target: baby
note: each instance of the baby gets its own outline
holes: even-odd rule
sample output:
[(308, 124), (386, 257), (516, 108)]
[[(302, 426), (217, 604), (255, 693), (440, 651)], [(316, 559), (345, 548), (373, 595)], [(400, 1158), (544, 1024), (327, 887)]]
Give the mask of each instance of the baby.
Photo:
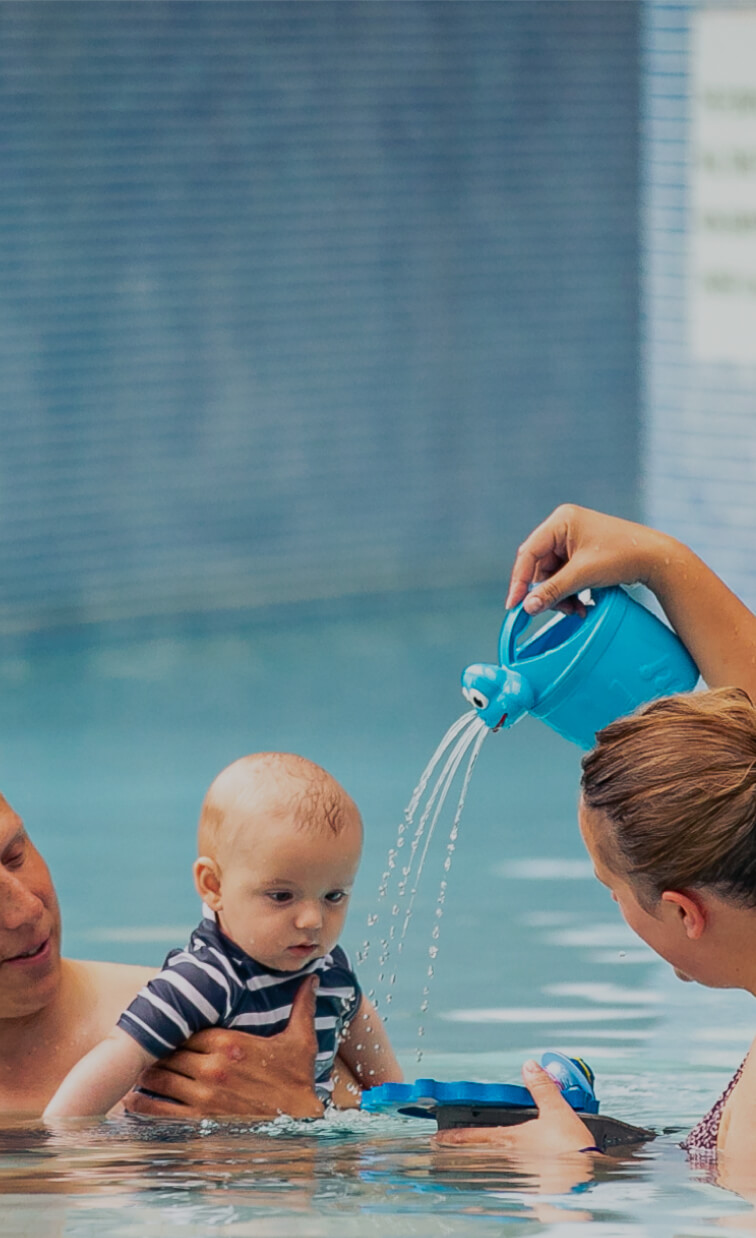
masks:
[(318, 1044), (314, 1082), (319, 1097), (326, 1102), (333, 1087), (331, 1074), (337, 1051), (355, 1075), (369, 1086), (402, 1078), (380, 1018), (362, 992), (346, 955), (338, 944), (362, 850), (362, 821), (355, 803), (324, 769), (297, 755), (264, 752), (239, 759), (217, 775), (204, 800), (199, 821), (199, 856), (194, 865), (194, 881), (203, 902), (204, 917), (186, 949), (170, 952), (160, 973), (141, 990), (111, 1033), (72, 1069), (45, 1110), (45, 1118), (104, 1114), (132, 1088), (143, 1069), (204, 1027), (222, 1026), (270, 1037), (286, 1027), (297, 990), (310, 974), (319, 977), (315, 1022)]

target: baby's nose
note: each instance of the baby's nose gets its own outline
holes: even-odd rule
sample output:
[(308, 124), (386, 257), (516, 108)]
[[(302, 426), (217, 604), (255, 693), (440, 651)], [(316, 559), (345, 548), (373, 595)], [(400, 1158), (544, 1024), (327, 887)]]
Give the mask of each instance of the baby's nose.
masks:
[(321, 906), (319, 900), (308, 900), (300, 905), (296, 919), (297, 926), (301, 928), (319, 928), (322, 923), (322, 915)]

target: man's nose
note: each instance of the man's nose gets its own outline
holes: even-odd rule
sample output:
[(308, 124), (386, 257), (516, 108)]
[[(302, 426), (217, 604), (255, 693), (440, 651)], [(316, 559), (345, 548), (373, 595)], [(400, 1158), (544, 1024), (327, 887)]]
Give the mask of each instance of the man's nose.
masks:
[(27, 924), (32, 924), (38, 920), (43, 910), (43, 905), (38, 896), (28, 889), (24, 883), (9, 873), (0, 871), (0, 929), (15, 930)]
[(308, 900), (301, 903), (297, 911), (296, 920), (296, 924), (298, 928), (307, 929), (316, 929), (322, 926), (322, 912), (321, 905), (319, 900)]

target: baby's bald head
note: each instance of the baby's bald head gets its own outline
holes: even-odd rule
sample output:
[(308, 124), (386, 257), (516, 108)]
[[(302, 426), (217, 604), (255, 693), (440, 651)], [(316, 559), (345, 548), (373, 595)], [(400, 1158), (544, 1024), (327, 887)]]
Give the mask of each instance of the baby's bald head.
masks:
[(303, 830), (322, 830), (338, 835), (346, 828), (361, 828), (361, 818), (355, 803), (337, 781), (323, 768), (298, 755), (272, 752), (254, 754), (240, 758), (224, 769), (211, 784), (202, 806), (199, 823), (199, 851), (201, 855), (218, 856), (239, 839), (240, 835), (277, 824)]

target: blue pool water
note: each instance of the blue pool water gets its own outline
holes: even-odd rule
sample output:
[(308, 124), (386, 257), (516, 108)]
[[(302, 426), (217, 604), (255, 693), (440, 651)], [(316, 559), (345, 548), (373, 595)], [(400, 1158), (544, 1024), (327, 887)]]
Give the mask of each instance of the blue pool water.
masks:
[[(247, 751), (282, 748), (301, 752), (329, 768), (358, 800), (366, 822), (366, 850), (344, 942), (355, 953), (372, 933), (365, 925), (402, 811), (425, 763), (449, 724), (464, 710), (458, 674), (470, 661), (493, 658), (500, 617), (499, 597), (450, 593), (312, 610), (294, 608), (247, 622), (220, 621), (212, 632), (100, 632), (0, 654), (0, 726), (4, 790), (50, 862), (61, 900), (68, 954), (156, 964), (198, 918), (190, 873), (198, 808), (206, 786), (224, 764)], [(418, 1013), (451, 814), (441, 821), (399, 966), (388, 1025), (408, 1075), (516, 1081), (521, 1061), (551, 1046), (582, 1054), (593, 1064), (604, 1111), (659, 1128), (688, 1126), (711, 1103), (748, 1047), (756, 1020), (750, 997), (683, 985), (626, 928), (583, 854), (574, 819), (580, 753), (540, 724), (526, 720), (509, 733), (487, 737), (475, 770), (451, 871), (428, 1014)], [(748, 1206), (689, 1168), (673, 1133), (608, 1169), (586, 1190), (478, 1155), (433, 1151), (425, 1122), (349, 1115), (308, 1126), (282, 1121), (256, 1131), (244, 1126), (76, 1122), (51, 1136), (34, 1124), (18, 1123), (0, 1131), (0, 1235), (83, 1235), (398, 1235), (573, 1234), (577, 1223), (602, 1238), (719, 1234), (744, 1221)], [(375, 978), (373, 949), (364, 970), (368, 988)], [(417, 1027), (425, 1026), (419, 1065)]]

